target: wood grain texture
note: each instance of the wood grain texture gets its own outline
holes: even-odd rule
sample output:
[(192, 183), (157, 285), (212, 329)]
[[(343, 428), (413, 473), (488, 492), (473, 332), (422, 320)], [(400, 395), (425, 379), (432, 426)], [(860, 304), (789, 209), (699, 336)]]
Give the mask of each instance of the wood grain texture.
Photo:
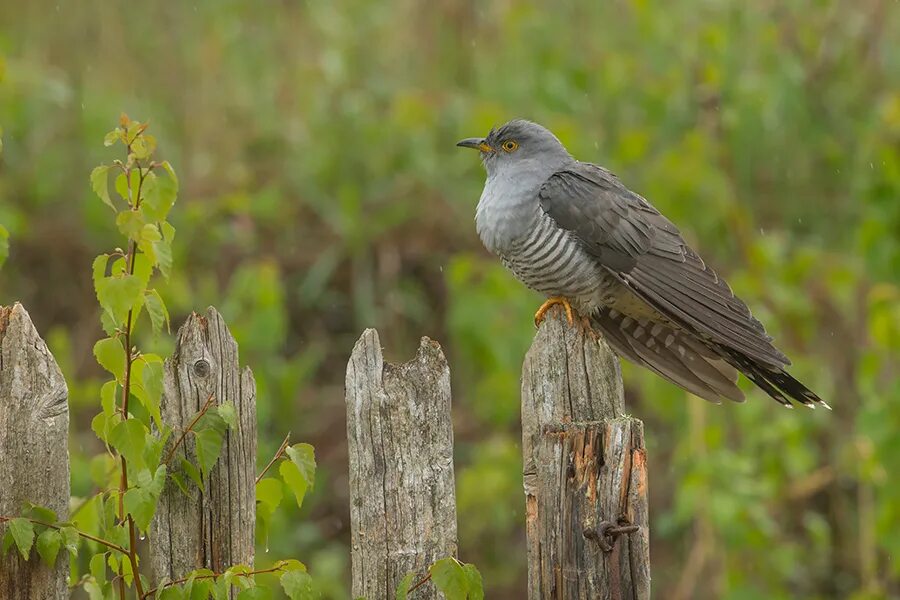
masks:
[[(646, 465), (642, 423), (624, 415), (623, 389), (619, 362), (607, 344), (577, 322), (570, 327), (561, 308), (554, 308), (543, 322), (525, 359), (522, 375), (523, 450), (529, 580), (529, 599), (640, 600), (650, 598), (649, 547)], [(615, 523), (622, 519), (641, 528), (637, 532), (618, 536), (607, 553), (596, 540), (584, 535), (605, 521)]]
[[(237, 344), (219, 313), (211, 306), (204, 315), (192, 314), (178, 332), (174, 355), (165, 362), (162, 419), (175, 430), (168, 443), (172, 444), (211, 395), (217, 404), (229, 401), (234, 404), (238, 418), (238, 430), (227, 432), (219, 460), (210, 472), (203, 492), (193, 487), (190, 498), (168, 480), (151, 527), (151, 560), (156, 583), (165, 577), (176, 579), (197, 568), (204, 567), (219, 572), (235, 564), (252, 564), (254, 559), (256, 454), (257, 450), (256, 391), (253, 375), (249, 368), (240, 369)], [(192, 435), (188, 435), (176, 452), (171, 468), (177, 468), (180, 458), (185, 457), (197, 465)]]
[[(393, 598), (397, 584), (408, 571), (416, 571), (421, 577), (433, 561), (457, 554), (457, 528), (455, 500), (449, 368), (439, 344), (423, 337), (415, 359), (402, 365), (384, 364), (379, 338), (375, 329), (367, 329), (353, 348), (346, 374), (347, 426), (350, 464), (352, 596), (379, 599)], [(415, 592), (415, 600), (429, 600), (441, 597), (432, 584), (428, 583)]]
[[(27, 312), (19, 303), (9, 307), (0, 307), (0, 515), (13, 516), (21, 514), (24, 502), (28, 501), (53, 509), (61, 521), (67, 519), (70, 493), (68, 451), (68, 390), (61, 371), (46, 345), (37, 332)], [(24, 561), (14, 547), (0, 561), (0, 598), (7, 600), (42, 600), (67, 598), (68, 552), (59, 552), (55, 567), (48, 568), (33, 549), (29, 561)], [(0, 535), (5, 531), (5, 526), (0, 526)]]

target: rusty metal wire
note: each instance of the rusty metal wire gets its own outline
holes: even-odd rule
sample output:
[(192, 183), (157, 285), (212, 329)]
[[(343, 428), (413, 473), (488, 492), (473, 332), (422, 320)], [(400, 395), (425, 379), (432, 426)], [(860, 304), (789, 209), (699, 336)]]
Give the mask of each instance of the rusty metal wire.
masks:
[(631, 524), (627, 519), (620, 518), (616, 524), (609, 521), (601, 521), (596, 528), (590, 527), (585, 529), (583, 534), (585, 538), (595, 541), (604, 552), (611, 552), (618, 536), (630, 534), (638, 531), (640, 526)]

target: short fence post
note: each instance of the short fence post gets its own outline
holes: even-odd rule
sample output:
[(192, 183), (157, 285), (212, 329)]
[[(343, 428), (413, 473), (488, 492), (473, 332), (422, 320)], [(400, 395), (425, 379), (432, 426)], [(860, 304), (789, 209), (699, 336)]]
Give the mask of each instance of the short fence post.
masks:
[[(0, 515), (12, 516), (21, 514), (24, 502), (28, 501), (53, 509), (60, 520), (67, 520), (70, 491), (68, 452), (68, 389), (58, 365), (23, 307), (17, 303), (11, 307), (0, 307)], [(24, 561), (14, 546), (0, 561), (0, 597), (6, 600), (62, 599), (67, 597), (68, 552), (59, 552), (54, 569), (47, 568), (33, 549), (29, 561)]]
[[(218, 404), (228, 401), (234, 403), (238, 420), (238, 429), (227, 433), (219, 459), (210, 473), (203, 492), (195, 489), (190, 497), (182, 493), (171, 481), (167, 483), (151, 526), (151, 560), (157, 584), (163, 578), (174, 580), (197, 568), (203, 567), (219, 572), (235, 564), (252, 564), (254, 556), (255, 514), (255, 479), (257, 444), (256, 395), (254, 378), (249, 368), (240, 369), (237, 344), (219, 313), (210, 306), (204, 316), (194, 313), (178, 331), (174, 355), (164, 363), (164, 388), (161, 407), (163, 421), (176, 431), (167, 443), (172, 444), (210, 397)], [(186, 457), (196, 464), (193, 436), (188, 436), (178, 449), (172, 468), (177, 468), (179, 458)]]
[[(424, 337), (414, 360), (402, 365), (385, 364), (377, 331), (368, 328), (354, 346), (346, 374), (347, 425), (350, 463), (352, 596), (371, 600), (393, 598), (397, 585), (407, 572), (414, 571), (421, 577), (432, 562), (457, 553), (457, 526), (455, 501), (449, 367), (438, 344)], [(433, 585), (429, 583), (416, 590), (415, 600), (429, 600), (441, 597)]]
[(524, 362), (522, 376), (523, 447), (529, 580), (528, 600), (625, 600), (647, 600), (650, 596), (649, 542), (646, 465), (642, 422), (624, 415), (623, 391), (619, 362), (605, 343), (578, 323), (570, 327), (560, 309), (553, 309), (542, 324)]

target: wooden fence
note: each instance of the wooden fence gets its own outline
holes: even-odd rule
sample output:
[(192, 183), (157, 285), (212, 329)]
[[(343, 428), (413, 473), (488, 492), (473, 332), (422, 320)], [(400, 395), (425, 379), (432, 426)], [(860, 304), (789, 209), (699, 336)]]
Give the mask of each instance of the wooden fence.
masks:
[[(578, 325), (571, 327), (556, 309), (543, 323), (526, 357), (522, 373), (523, 469), (526, 515), (529, 599), (647, 599), (650, 592), (646, 463), (641, 422), (624, 415), (619, 364), (605, 343)], [(350, 463), (352, 595), (370, 600), (392, 599), (400, 579), (409, 571), (424, 573), (433, 561), (457, 554), (457, 538), (449, 368), (439, 344), (424, 337), (414, 360), (402, 365), (385, 364), (377, 331), (365, 330), (352, 352), (346, 374), (347, 427)], [(212, 470), (204, 492), (188, 498), (168, 483), (150, 530), (151, 579), (175, 579), (200, 566), (219, 572), (231, 564), (253, 562), (257, 436), (254, 380), (250, 369), (240, 370), (237, 344), (217, 311), (210, 307), (204, 315), (193, 314), (178, 332), (175, 353), (164, 365), (163, 420), (178, 432), (209, 398), (233, 402), (240, 420), (237, 431), (228, 432), (219, 461)], [(47, 506), (66, 519), (69, 496), (67, 387), (58, 367), (21, 304), (0, 309), (0, 515), (17, 515), (26, 500)], [(0, 559), (0, 597), (11, 600), (66, 598), (67, 553), (61, 552), (52, 570), (33, 556), (27, 563), (14, 551)], [(409, 595), (414, 600), (442, 598), (430, 582)], [(184, 442), (177, 451), (193, 459), (193, 444)]]

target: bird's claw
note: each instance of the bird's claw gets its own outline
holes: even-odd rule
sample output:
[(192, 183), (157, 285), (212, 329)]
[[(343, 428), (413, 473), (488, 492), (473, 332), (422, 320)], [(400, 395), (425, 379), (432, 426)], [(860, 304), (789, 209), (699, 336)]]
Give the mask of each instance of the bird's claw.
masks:
[(568, 300), (563, 297), (551, 297), (544, 302), (535, 313), (534, 318), (535, 327), (539, 327), (543, 321), (548, 311), (555, 305), (562, 305), (565, 311), (567, 320), (570, 326), (574, 324), (574, 312)]

